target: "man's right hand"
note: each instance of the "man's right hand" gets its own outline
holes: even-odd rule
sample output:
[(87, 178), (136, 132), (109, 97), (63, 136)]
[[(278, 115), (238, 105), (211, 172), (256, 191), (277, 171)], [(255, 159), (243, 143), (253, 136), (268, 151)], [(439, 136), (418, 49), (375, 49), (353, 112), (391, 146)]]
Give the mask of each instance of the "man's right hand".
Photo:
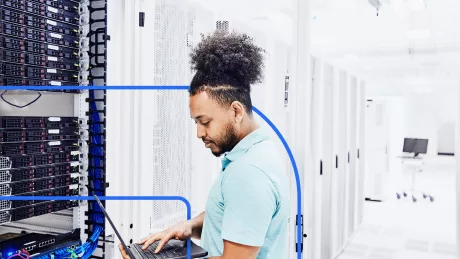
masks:
[(158, 245), (155, 251), (156, 254), (164, 247), (169, 240), (173, 239), (182, 240), (186, 240), (192, 237), (193, 229), (193, 225), (191, 221), (185, 221), (180, 223), (161, 232), (153, 234), (143, 239), (139, 244), (143, 245), (141, 249), (146, 250), (153, 242), (159, 241)]
[[(160, 240), (155, 252), (159, 252), (165, 245), (169, 240), (173, 239), (182, 240), (186, 240), (193, 237), (198, 239), (201, 237), (201, 233), (205, 216), (205, 212), (202, 212), (201, 214), (191, 220), (186, 221), (182, 222), (159, 233), (152, 234), (138, 243), (141, 245), (143, 250), (147, 249), (151, 244), (159, 240)], [(123, 258), (126, 259), (130, 259), (126, 252), (121, 244), (120, 244), (119, 248)]]

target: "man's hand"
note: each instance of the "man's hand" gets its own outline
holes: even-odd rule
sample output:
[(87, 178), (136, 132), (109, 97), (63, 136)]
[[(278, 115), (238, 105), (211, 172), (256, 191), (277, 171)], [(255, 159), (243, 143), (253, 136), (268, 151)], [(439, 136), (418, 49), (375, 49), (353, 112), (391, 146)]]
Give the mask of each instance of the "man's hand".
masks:
[(122, 244), (120, 242), (119, 247), (119, 249), (123, 258), (124, 259), (131, 259), (125, 250)]
[[(156, 254), (162, 249), (169, 240), (173, 239), (182, 240), (186, 240), (193, 237), (199, 239), (201, 235), (205, 213), (203, 211), (201, 214), (191, 220), (182, 222), (159, 233), (153, 234), (143, 239), (139, 244), (143, 244), (142, 249), (145, 250), (153, 243), (159, 240), (160, 241), (155, 251)], [(129, 256), (121, 244), (120, 243), (119, 249), (124, 259), (130, 259)]]
[(173, 239), (182, 240), (186, 240), (192, 237), (193, 225), (191, 221), (184, 221), (159, 233), (153, 234), (142, 240), (139, 244), (143, 244), (142, 249), (144, 250), (148, 248), (151, 244), (159, 240), (160, 241), (155, 251), (156, 254), (162, 249), (169, 240)]
[[(156, 254), (161, 250), (170, 239), (186, 240), (192, 236), (192, 224), (190, 221), (186, 221), (180, 223), (161, 232), (153, 234), (143, 239), (139, 244), (143, 244), (142, 249), (145, 250), (153, 243), (159, 240), (160, 241), (155, 251)], [(123, 258), (126, 259), (131, 259), (125, 250), (121, 243), (119, 245), (119, 249)]]

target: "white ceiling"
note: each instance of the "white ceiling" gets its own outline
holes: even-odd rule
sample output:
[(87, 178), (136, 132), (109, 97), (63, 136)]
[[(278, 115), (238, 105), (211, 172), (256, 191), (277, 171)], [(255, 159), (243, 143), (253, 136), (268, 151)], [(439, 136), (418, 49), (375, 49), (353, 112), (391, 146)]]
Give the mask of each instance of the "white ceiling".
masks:
[[(366, 0), (312, 0), (311, 13), (312, 17), (311, 30), (312, 50), (313, 54), (333, 64), (362, 78), (366, 81), (370, 93), (385, 95), (395, 95), (411, 93), (446, 92), (460, 87), (460, 30), (458, 26), (460, 22), (460, 0), (420, 0), (420, 4), (425, 1), (426, 8), (420, 9), (400, 8), (396, 6), (415, 0), (380, 0), (381, 6), (377, 17), (377, 10)], [(416, 33), (421, 30), (431, 32), (431, 37), (423, 39), (409, 39), (407, 33)]]
[[(460, 0), (310, 0), (311, 22), (311, 40), (312, 54), (366, 81), (368, 92), (375, 95), (393, 95), (452, 91), (460, 86), (460, 5)], [(291, 40), (292, 24), (291, 16), (295, 10), (293, 3), (299, 0), (242, 0), (238, 5), (234, 1), (216, 0), (188, 0), (214, 10), (219, 19), (230, 17), (245, 17), (250, 20), (250, 24), (268, 32), (288, 42)], [(425, 39), (409, 39), (406, 33), (416, 30), (428, 31), (432, 36)], [(381, 1), (381, 6), (377, 15), (377, 11), (369, 2)], [(408, 8), (418, 4), (422, 3), (422, 9)]]

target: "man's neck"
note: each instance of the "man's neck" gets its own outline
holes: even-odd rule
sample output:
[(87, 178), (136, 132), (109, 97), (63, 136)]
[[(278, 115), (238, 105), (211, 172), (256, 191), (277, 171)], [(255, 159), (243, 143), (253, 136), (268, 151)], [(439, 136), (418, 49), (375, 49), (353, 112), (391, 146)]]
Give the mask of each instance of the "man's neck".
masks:
[(243, 126), (240, 133), (238, 137), (239, 141), (240, 141), (248, 135), (255, 131), (256, 130), (260, 127), (256, 121), (252, 118), (249, 117), (247, 121)]

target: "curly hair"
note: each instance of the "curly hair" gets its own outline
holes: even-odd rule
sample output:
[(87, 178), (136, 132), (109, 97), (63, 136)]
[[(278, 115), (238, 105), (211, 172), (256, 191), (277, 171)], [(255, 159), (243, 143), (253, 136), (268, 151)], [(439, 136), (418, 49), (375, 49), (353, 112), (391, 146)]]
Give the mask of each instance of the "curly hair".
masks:
[(247, 113), (252, 115), (252, 105), (250, 95), (252, 84), (262, 81), (263, 59), (263, 54), (264, 50), (253, 43), (253, 39), (245, 34), (239, 34), (235, 32), (229, 33), (218, 30), (206, 37), (202, 36), (202, 41), (192, 50), (191, 57), (191, 61), (192, 69), (197, 71), (192, 80), (189, 90), (191, 96), (204, 91), (213, 99), (225, 107), (229, 107), (233, 101), (238, 101), (243, 104)]

